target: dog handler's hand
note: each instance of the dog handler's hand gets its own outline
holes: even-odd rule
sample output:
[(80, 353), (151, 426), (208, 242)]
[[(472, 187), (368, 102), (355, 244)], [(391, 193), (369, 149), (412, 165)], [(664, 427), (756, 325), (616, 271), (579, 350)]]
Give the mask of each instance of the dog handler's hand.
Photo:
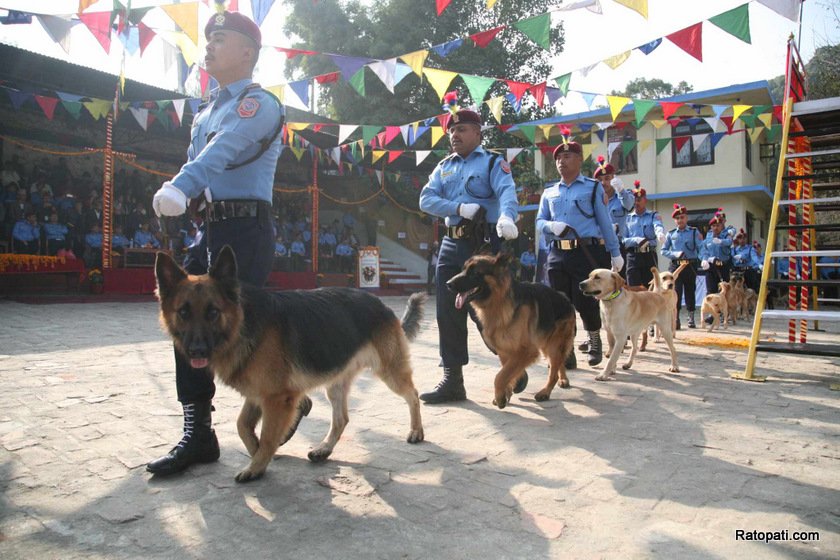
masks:
[(458, 208), (458, 214), (466, 219), (473, 219), (475, 215), (476, 215), (480, 208), (480, 204), (470, 203), (461, 203)]
[(171, 183), (168, 181), (163, 183), (162, 187), (155, 193), (152, 205), (156, 216), (178, 216), (184, 214), (187, 208), (187, 198), (185, 194)]
[(657, 236), (657, 240), (660, 246), (664, 245), (664, 244), (666, 237), (664, 233), (658, 233)]
[(620, 272), (624, 265), (624, 260), (622, 256), (618, 255), (619, 256), (611, 257), (612, 270), (616, 272)]
[(611, 181), (610, 183), (613, 188), (614, 188), (616, 192), (621, 193), (625, 188), (625, 186), (622, 180), (618, 177), (614, 177)]
[(503, 214), (498, 220), (496, 228), (497, 230), (497, 234), (501, 237), (508, 240), (516, 239), (519, 233), (517, 227), (511, 218)]
[(562, 236), (565, 231), (568, 227), (568, 224), (562, 221), (554, 221), (550, 223), (550, 229), (553, 234), (557, 236)]
[(706, 260), (704, 259), (701, 263), (701, 269), (704, 270), (708, 270), (710, 267), (708, 260)]

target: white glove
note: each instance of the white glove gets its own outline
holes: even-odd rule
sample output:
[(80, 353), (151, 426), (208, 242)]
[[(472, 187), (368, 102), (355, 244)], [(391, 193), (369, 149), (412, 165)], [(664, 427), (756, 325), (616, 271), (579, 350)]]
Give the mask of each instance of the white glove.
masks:
[(675, 252), (674, 254), (677, 259), (679, 259), (683, 257), (684, 253), (683, 251), (678, 251), (680, 252)]
[(553, 234), (559, 237), (563, 235), (564, 231), (568, 228), (568, 224), (562, 221), (554, 221), (549, 223), (549, 228)]
[(625, 186), (622, 180), (618, 177), (614, 177), (611, 181), (611, 186), (617, 191), (615, 192), (621, 193), (625, 188)]
[(204, 199), (198, 207), (198, 211), (203, 211), (207, 206), (207, 204), (212, 203), (212, 195), (211, 191), (208, 186), (204, 191)]
[(708, 270), (710, 267), (709, 261), (704, 259), (701, 263), (701, 269), (704, 270)]
[(511, 218), (505, 215), (501, 215), (497, 222), (496, 230), (499, 237), (509, 240), (516, 239), (519, 233), (517, 227)]
[(624, 265), (624, 261), (623, 256), (619, 255), (611, 258), (612, 271), (616, 272), (620, 272)]
[(712, 242), (717, 245), (721, 244), (722, 242), (723, 241), (719, 238), (716, 237), (712, 239)]
[(480, 208), (480, 204), (470, 203), (463, 203), (459, 205), (458, 211), (459, 215), (466, 219), (473, 219), (478, 212)]
[(163, 183), (162, 187), (156, 192), (153, 198), (153, 208), (156, 216), (178, 216), (184, 214), (187, 208), (187, 198), (185, 194), (171, 183), (168, 181)]
[(656, 237), (660, 246), (664, 245), (664, 244), (666, 237), (664, 233), (658, 233)]

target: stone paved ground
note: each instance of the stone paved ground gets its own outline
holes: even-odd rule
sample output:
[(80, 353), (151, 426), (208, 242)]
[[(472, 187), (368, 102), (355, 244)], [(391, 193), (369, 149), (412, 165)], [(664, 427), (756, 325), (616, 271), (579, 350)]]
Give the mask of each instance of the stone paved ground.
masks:
[[(706, 333), (681, 330), (678, 348), (683, 372), (667, 375), (667, 354), (658, 344), (615, 382), (595, 383), (592, 367), (571, 371), (572, 390), (555, 390), (552, 401), (537, 404), (532, 396), (545, 380), (544, 365), (531, 367), (531, 386), (502, 412), (491, 405), (496, 360), (471, 332), (472, 363), (466, 369), (468, 402), (454, 406), (422, 407), (427, 442), (407, 445), (408, 413), (403, 401), (366, 373), (358, 380), (351, 399), (351, 422), (329, 463), (310, 465), (305, 452), (327, 432), (330, 411), (325, 397), (314, 394), (315, 408), (260, 481), (240, 486), (232, 477), (248, 461), (234, 425), (241, 399), (226, 387), (217, 391), (215, 420), (222, 450), (221, 460), (170, 479), (151, 479), (144, 463), (166, 451), (180, 436), (180, 409), (175, 399), (171, 349), (158, 328), (155, 303), (38, 304), (0, 303), (0, 558), (80, 558), (465, 558), (836, 558), (840, 556), (840, 452), (838, 423), (837, 360), (760, 354), (758, 373), (771, 377), (766, 384), (731, 380), (728, 374), (742, 370), (746, 351), (685, 343)], [(421, 391), (433, 387), (439, 376), (434, 305), (430, 300), (422, 334), (412, 347), (416, 384)], [(736, 540), (736, 531), (816, 531), (819, 542), (752, 542)], [(838, 340), (837, 324), (811, 338)], [(741, 325), (720, 336), (733, 340), (749, 331)], [(401, 313), (403, 298), (386, 298), (387, 303)], [(785, 325), (776, 324), (777, 337), (785, 338)]]

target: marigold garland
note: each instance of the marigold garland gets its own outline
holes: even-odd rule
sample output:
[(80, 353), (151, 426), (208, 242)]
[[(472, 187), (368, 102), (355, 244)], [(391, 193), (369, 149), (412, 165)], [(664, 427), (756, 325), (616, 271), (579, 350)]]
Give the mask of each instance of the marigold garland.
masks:
[(64, 257), (47, 256), (20, 254), (2, 253), (0, 256), (0, 272), (4, 272), (8, 269), (14, 268), (18, 270), (37, 270), (42, 267), (55, 268), (56, 264), (64, 264), (66, 261)]

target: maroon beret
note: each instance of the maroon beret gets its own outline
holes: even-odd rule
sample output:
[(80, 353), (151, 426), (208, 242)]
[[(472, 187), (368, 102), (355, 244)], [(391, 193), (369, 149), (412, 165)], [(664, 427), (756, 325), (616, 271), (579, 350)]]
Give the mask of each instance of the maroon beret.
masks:
[(709, 225), (713, 225), (717, 223), (722, 224), (723, 220), (719, 215), (715, 215), (710, 219), (709, 224)]
[(458, 124), (469, 123), (475, 124), (480, 127), (482, 123), (480, 115), (474, 111), (468, 110), (460, 110), (452, 114), (447, 117), (446, 126), (447, 131), (453, 126)]
[(224, 11), (223, 13), (214, 14), (207, 23), (205, 29), (205, 38), (209, 40), (212, 32), (226, 30), (238, 32), (250, 38), (259, 46), (261, 46), (261, 31), (255, 22), (243, 15), (237, 12)]
[(674, 206), (674, 210), (671, 215), (672, 218), (675, 218), (680, 215), (687, 215), (687, 211), (686, 206), (675, 203)]
[(554, 159), (556, 159), (560, 153), (569, 152), (578, 154), (582, 156), (582, 146), (578, 142), (572, 141), (567, 142), (559, 145), (554, 149), (553, 154)]
[(605, 156), (601, 155), (597, 157), (598, 165), (595, 170), (593, 174), (593, 178), (597, 179), (602, 175), (614, 175), (615, 171), (614, 166), (606, 162), (604, 157)]
[(631, 191), (635, 198), (641, 198), (646, 197), (646, 189), (642, 188), (639, 180), (634, 181), (634, 187)]

